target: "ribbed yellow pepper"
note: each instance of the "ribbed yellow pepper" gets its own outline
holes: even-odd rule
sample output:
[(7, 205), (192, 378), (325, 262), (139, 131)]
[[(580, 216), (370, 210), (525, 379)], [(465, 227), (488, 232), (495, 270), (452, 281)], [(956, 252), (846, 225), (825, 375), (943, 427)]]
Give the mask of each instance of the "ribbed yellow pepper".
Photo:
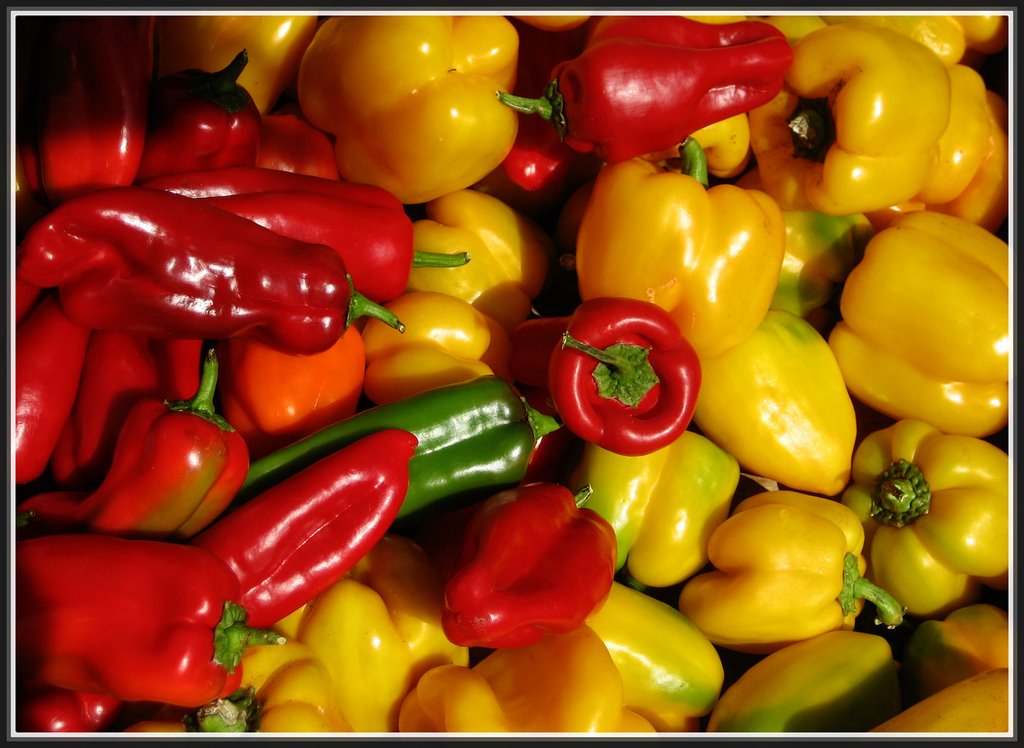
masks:
[(1009, 673), (1008, 668), (995, 668), (951, 685), (915, 704), (870, 731), (874, 733), (918, 733), (929, 732), (952, 733), (1008, 733), (1010, 724)]
[(318, 17), (314, 15), (198, 15), (194, 16), (158, 15), (156, 27), (159, 46), (158, 75), (163, 76), (183, 70), (195, 68), (212, 72), (225, 68), (242, 49), (247, 50), (249, 61), (238, 78), (238, 83), (249, 92), (260, 112), (266, 114), (272, 110), (283, 92), (294, 83), (303, 54), (317, 30)]
[(390, 403), (436, 387), (494, 374), (507, 380), (511, 378), (508, 369), (511, 346), (508, 335), (498, 323), (464, 300), (443, 293), (424, 291), (409, 291), (384, 305), (402, 320), (405, 327), (404, 333), (376, 319), (368, 320), (362, 333), (367, 364), (363, 390), (368, 399), (377, 404)]
[(708, 189), (689, 174), (667, 171), (642, 157), (603, 166), (596, 179), (578, 230), (575, 259), (579, 291), (584, 300), (608, 295), (649, 301), (669, 311), (682, 333), (703, 360), (729, 349), (749, 337), (759, 325), (771, 302), (784, 254), (785, 230), (779, 206), (765, 193), (722, 183)]
[(496, 91), (512, 89), (518, 56), (518, 36), (509, 19), (495, 15), (443, 16), (357, 15), (331, 17), (323, 22), (305, 51), (298, 73), (298, 99), (304, 115), (314, 125), (334, 136), (337, 164), (344, 180), (381, 185), (407, 204), (422, 203), (476, 183), (501, 163), (514, 143), (518, 124), (517, 113), (497, 100)]
[(1009, 25), (1009, 16), (1005, 14), (989, 14), (980, 13), (968, 15), (953, 15), (961, 26), (964, 34), (967, 48), (983, 55), (993, 54), (1006, 48), (1008, 43)]
[(719, 697), (724, 680), (724, 668), (717, 650), (698, 628), (674, 607), (654, 597), (615, 581), (602, 607), (589, 616), (586, 623), (604, 642), (622, 678), (626, 707), (646, 719), (660, 732), (690, 732), (697, 729), (700, 717), (709, 713)]
[(865, 533), (856, 514), (838, 501), (791, 491), (765, 491), (742, 500), (712, 534), (707, 548), (713, 569), (686, 580), (680, 592), (678, 607), (714, 644), (741, 652), (767, 653), (830, 631), (851, 630), (867, 598), (875, 604), (879, 619), (891, 628), (903, 620), (899, 603), (886, 592), (862, 577), (867, 564), (862, 554)]
[(770, 310), (757, 330), (746, 341), (719, 356), (702, 360), (702, 383), (693, 420), (704, 435), (732, 454), (748, 472), (777, 481), (789, 488), (832, 496), (846, 488), (856, 436), (856, 420), (854, 408), (835, 357), (825, 340), (809, 322), (787, 311)]
[(739, 480), (739, 466), (735, 458), (705, 437), (692, 431), (687, 431), (667, 446), (641, 457), (619, 455), (587, 442), (570, 477), (570, 486), (590, 485), (592, 491), (586, 506), (602, 515), (614, 528), (618, 545), (617, 568), (625, 566), (632, 577), (644, 585), (662, 587), (673, 585), (699, 571), (707, 561), (707, 543), (712, 530), (728, 516), (730, 504)]
[(839, 630), (821, 634), (771, 653), (748, 668), (724, 692), (709, 717), (707, 732), (863, 732), (896, 715), (901, 708), (899, 680), (891, 646), (884, 637), (859, 631)]
[(824, 15), (824, 20), (829, 24), (861, 24), (889, 29), (904, 35), (929, 49), (946, 65), (953, 65), (960, 62), (966, 49), (966, 41), (963, 27), (956, 17), (947, 15)]
[(938, 617), (979, 599), (981, 584), (1006, 590), (1009, 559), (1009, 459), (1007, 453), (987, 441), (973, 437), (947, 434), (922, 420), (906, 419), (866, 435), (854, 454), (851, 486), (843, 493), (842, 500), (864, 524), (867, 552), (872, 579), (895, 595), (914, 616)]
[(922, 189), (938, 158), (938, 144), (950, 117), (950, 79), (946, 66), (931, 50), (897, 31), (868, 25), (835, 24), (807, 33), (793, 45), (794, 60), (786, 75), (786, 86), (772, 101), (749, 112), (752, 151), (760, 169), (764, 189), (785, 209), (811, 209), (834, 215), (865, 214), (912, 198)]
[(412, 268), (407, 285), (408, 290), (442, 292), (467, 301), (508, 331), (529, 316), (533, 299), (543, 288), (554, 249), (552, 241), (540, 226), (498, 199), (477, 190), (466, 189), (452, 192), (430, 201), (425, 207), (426, 217), (413, 223), (414, 248), (419, 251), (454, 254), (467, 251), (471, 260), (464, 265), (439, 271), (434, 268)]
[(849, 273), (840, 298), (841, 320), (829, 335), (829, 343), (851, 394), (870, 407), (893, 418), (921, 418), (944, 431), (975, 436), (987, 436), (1007, 425), (1010, 339), (1009, 328), (1009, 246), (993, 234), (964, 220), (931, 211), (914, 211), (900, 216), (870, 240), (860, 263)]
[(624, 706), (622, 679), (604, 643), (592, 629), (585, 625), (571, 632), (551, 635), (524, 647), (493, 650), (472, 667), (444, 667), (425, 672), (402, 703), (399, 727), (401, 732), (493, 732), (654, 732), (653, 725)]

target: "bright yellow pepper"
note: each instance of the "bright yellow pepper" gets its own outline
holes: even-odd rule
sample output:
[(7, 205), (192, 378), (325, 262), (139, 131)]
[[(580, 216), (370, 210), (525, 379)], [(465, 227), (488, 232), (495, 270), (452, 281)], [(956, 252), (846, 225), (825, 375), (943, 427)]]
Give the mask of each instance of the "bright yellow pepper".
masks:
[(891, 628), (903, 621), (900, 605), (889, 593), (863, 578), (867, 563), (863, 556), (864, 532), (857, 514), (836, 500), (790, 491), (765, 491), (742, 500), (710, 537), (708, 551), (713, 569), (686, 580), (679, 594), (678, 607), (714, 644), (741, 652), (768, 653), (827, 632), (852, 629), (867, 597), (875, 604), (879, 619)]
[(960, 25), (963, 31), (967, 47), (971, 50), (982, 55), (994, 54), (1005, 49), (1008, 43), (1009, 23), (1009, 16), (1004, 14), (988, 14), (980, 13), (968, 15), (956, 15), (952, 16)]
[(498, 323), (464, 300), (442, 293), (426, 291), (409, 291), (384, 305), (401, 319), (406, 328), (403, 333), (376, 319), (369, 320), (363, 331), (367, 365), (363, 389), (366, 396), (376, 404), (390, 403), (436, 387), (494, 374), (507, 380), (511, 379), (508, 369), (511, 346), (508, 335)]
[(766, 22), (783, 32), (791, 45), (797, 42), (801, 38), (809, 33), (825, 26), (826, 22), (823, 17), (815, 15), (772, 15), (759, 17), (756, 19)]
[(856, 413), (836, 359), (824, 338), (809, 322), (784, 310), (770, 310), (751, 338), (719, 356), (702, 360), (702, 383), (693, 420), (703, 434), (734, 456), (746, 471), (773, 480), (791, 489), (835, 496), (847, 486), (856, 435)]
[(650, 301), (667, 310), (702, 360), (715, 356), (750, 337), (770, 307), (785, 249), (785, 230), (780, 207), (763, 192), (722, 184), (707, 188), (689, 174), (667, 171), (642, 157), (603, 166), (596, 179), (578, 230), (575, 259), (580, 296), (585, 299), (610, 295)]
[[(689, 136), (699, 143), (706, 156), (708, 173), (713, 176), (722, 179), (732, 179), (743, 173), (749, 164), (751, 158), (749, 121), (746, 113), (744, 112), (707, 125), (694, 132)], [(679, 152), (677, 148), (643, 156), (649, 161), (668, 161), (679, 158)]]
[(915, 704), (870, 731), (874, 733), (914, 733), (929, 732), (952, 733), (1008, 733), (1010, 723), (1009, 678), (1008, 668), (995, 668), (955, 683)]
[(262, 114), (270, 113), (281, 95), (295, 80), (302, 56), (317, 30), (318, 19), (317, 15), (209, 15), (187, 16), (157, 16), (156, 26), (159, 45), (158, 74), (163, 76), (183, 70), (194, 68), (213, 72), (225, 68), (242, 49), (247, 50), (249, 61), (237, 80), (248, 91)]
[(622, 678), (601, 638), (585, 624), (572, 632), (551, 635), (524, 647), (493, 650), (471, 668), (454, 666), (437, 668), (424, 674), (402, 703), (399, 725), (401, 732), (493, 732), (654, 732), (652, 724), (624, 706)]
[(848, 275), (840, 299), (841, 320), (832, 331), (828, 339), (851, 395), (872, 408), (895, 419), (914, 418), (925, 420), (943, 431), (985, 437), (1007, 425), (1010, 339), (1009, 328), (1009, 246), (990, 232), (961, 219), (927, 210), (905, 213), (871, 239), (860, 262)]
[(519, 115), (496, 98), (497, 90), (509, 91), (514, 83), (518, 52), (518, 35), (508, 19), (497, 15), (433, 16), (378, 15), (374, 16), (335, 16), (324, 21), (305, 51), (298, 74), (298, 100), (309, 122), (334, 136), (339, 173), (348, 181), (376, 184), (390, 191), (406, 204), (422, 203), (476, 183), (501, 163), (515, 142)]
[(700, 630), (674, 607), (650, 595), (615, 581), (603, 605), (589, 616), (586, 623), (604, 642), (622, 678), (626, 707), (646, 719), (660, 732), (690, 732), (697, 729), (700, 717), (709, 713), (718, 699), (724, 680), (724, 668), (717, 650)]
[(953, 65), (959, 63), (966, 49), (966, 41), (963, 27), (956, 17), (947, 15), (824, 15), (824, 20), (829, 24), (860, 24), (888, 29), (901, 34), (928, 48), (946, 65)]
[(602, 515), (614, 528), (618, 545), (617, 568), (626, 567), (630, 576), (642, 584), (655, 587), (671, 586), (699, 571), (707, 561), (707, 542), (711, 533), (726, 517), (739, 480), (739, 465), (734, 457), (705, 437), (692, 431), (686, 431), (668, 446), (639, 457), (619, 455), (587, 442), (570, 478), (570, 485), (592, 487), (586, 506)]
[(552, 241), (540, 226), (498, 199), (477, 190), (466, 189), (452, 192), (429, 202), (425, 207), (426, 217), (413, 223), (413, 240), (416, 251), (455, 254), (467, 251), (471, 260), (464, 265), (439, 271), (433, 268), (412, 268), (407, 285), (408, 290), (446, 293), (468, 302), (509, 331), (529, 316), (533, 299), (543, 287), (554, 250)]
[(978, 600), (982, 583), (998, 589), (1006, 589), (1009, 560), (1009, 459), (1007, 453), (987, 441), (973, 437), (948, 434), (921, 420), (905, 419), (865, 436), (854, 454), (851, 486), (843, 493), (842, 500), (863, 522), (872, 579), (895, 595), (917, 617), (938, 617)]
[(772, 101), (749, 112), (752, 149), (765, 189), (784, 209), (811, 209), (834, 215), (872, 212), (914, 197), (922, 189), (938, 158), (939, 141), (950, 119), (950, 80), (947, 68), (930, 49), (893, 30), (866, 25), (835, 24), (808, 33), (793, 45), (794, 60), (786, 75), (786, 86)]

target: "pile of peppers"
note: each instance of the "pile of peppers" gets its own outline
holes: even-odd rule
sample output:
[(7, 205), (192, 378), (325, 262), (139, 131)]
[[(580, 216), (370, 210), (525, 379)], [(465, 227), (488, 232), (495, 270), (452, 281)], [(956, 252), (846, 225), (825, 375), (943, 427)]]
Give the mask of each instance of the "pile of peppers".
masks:
[(845, 733), (864, 736), (1012, 735), (1012, 509), (1009, 81), (1012, 13), (631, 15), (109, 15), (13, 13), (14, 220), (11, 271), (11, 736), (211, 733), (636, 735)]

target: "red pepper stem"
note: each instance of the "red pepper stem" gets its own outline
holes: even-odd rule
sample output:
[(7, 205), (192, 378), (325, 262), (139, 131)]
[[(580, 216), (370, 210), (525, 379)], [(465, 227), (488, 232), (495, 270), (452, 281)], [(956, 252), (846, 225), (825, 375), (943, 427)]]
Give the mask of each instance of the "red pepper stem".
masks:
[(214, 399), (217, 383), (219, 367), (214, 348), (209, 348), (203, 363), (201, 377), (197, 391), (190, 400), (166, 402), (168, 409), (177, 412), (186, 412), (202, 418), (218, 426), (225, 431), (234, 431), (233, 427), (219, 414), (214, 411)]
[(404, 334), (405, 326), (396, 315), (385, 307), (372, 301), (362, 294), (355, 290), (350, 274), (345, 274), (350, 286), (350, 299), (346, 321), (346, 330), (354, 320), (365, 316), (377, 319)]
[(247, 613), (241, 605), (230, 601), (225, 601), (222, 617), (214, 632), (214, 660), (225, 668), (231, 674), (240, 663), (243, 653), (248, 646), (264, 644), (283, 644), (287, 640), (277, 632), (270, 629), (259, 629), (246, 626)]
[(531, 115), (535, 114), (549, 121), (552, 119), (553, 109), (552, 103), (546, 98), (530, 98), (513, 95), (499, 90), (497, 94), (498, 99), (504, 104), (523, 114)]
[(682, 164), (682, 172), (697, 180), (705, 187), (709, 186), (708, 168), (706, 155), (699, 142), (692, 137), (687, 137), (679, 147), (679, 151)]
[(430, 252), (419, 250), (415, 250), (413, 254), (412, 267), (416, 268), (421, 267), (459, 267), (467, 264), (470, 260), (469, 252), (449, 253)]
[(195, 96), (206, 99), (214, 103), (233, 114), (245, 107), (249, 100), (249, 92), (238, 85), (237, 80), (248, 63), (247, 51), (243, 48), (226, 67), (216, 72), (198, 74), (189, 86), (189, 93)]
[(567, 331), (562, 335), (562, 347), (575, 349), (599, 361), (592, 374), (598, 389), (598, 395), (607, 399), (614, 399), (634, 409), (660, 380), (648, 358), (651, 349), (636, 344), (618, 343), (604, 349), (600, 349), (578, 340)]
[(572, 348), (580, 351), (588, 355), (602, 363), (618, 370), (624, 370), (630, 368), (632, 364), (625, 357), (614, 354), (605, 349), (600, 349), (585, 343), (575, 338), (570, 333), (564, 332), (562, 338), (562, 348)]
[(860, 575), (857, 556), (848, 552), (844, 558), (843, 579), (843, 588), (837, 599), (844, 614), (854, 613), (857, 599), (863, 599), (873, 603), (876, 609), (876, 624), (884, 624), (887, 628), (892, 629), (901, 624), (906, 609), (887, 591)]
[(593, 487), (588, 483), (578, 490), (574, 496), (576, 507), (579, 508), (593, 495)]

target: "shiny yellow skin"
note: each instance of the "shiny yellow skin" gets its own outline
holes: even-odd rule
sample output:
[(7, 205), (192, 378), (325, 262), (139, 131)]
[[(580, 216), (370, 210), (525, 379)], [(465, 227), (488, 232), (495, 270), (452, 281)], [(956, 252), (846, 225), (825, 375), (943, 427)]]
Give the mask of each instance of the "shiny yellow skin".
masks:
[(527, 646), (490, 651), (472, 668), (452, 666), (427, 671), (403, 702), (399, 722), (401, 732), (495, 732), (655, 732), (650, 723), (624, 706), (622, 680), (608, 651), (599, 636), (584, 624), (571, 632), (551, 635)]
[(427, 291), (410, 291), (383, 305), (403, 321), (406, 329), (402, 333), (378, 319), (369, 319), (362, 331), (367, 363), (363, 389), (366, 396), (376, 404), (392, 403), (432, 388), (494, 374), (509, 379), (508, 367), (511, 345), (505, 329), (466, 301), (447, 294)]
[(447, 268), (412, 268), (406, 290), (446, 293), (468, 302), (509, 331), (529, 316), (533, 298), (539, 294), (546, 280), (550, 259), (554, 253), (553, 242), (537, 224), (497, 198), (474, 189), (457, 190), (430, 201), (425, 207), (426, 217), (413, 223), (414, 248), (419, 251), (452, 254), (467, 252), (471, 259), (463, 266)]
[(836, 500), (786, 490), (761, 492), (743, 500), (712, 534), (708, 546), (710, 562), (715, 568), (690, 578), (680, 590), (678, 607), (714, 644), (740, 652), (768, 653), (830, 631), (852, 629), (864, 602), (857, 599), (854, 611), (844, 613), (837, 598), (843, 588), (843, 563), (847, 552), (856, 555), (862, 576), (867, 563), (861, 554), (865, 535), (856, 514)]
[(318, 19), (316, 15), (164, 15), (158, 16), (156, 26), (159, 45), (158, 74), (163, 76), (186, 69), (199, 69), (213, 72), (225, 68), (242, 49), (246, 49), (249, 60), (237, 81), (248, 91), (262, 115), (272, 111), (282, 93), (294, 83), (302, 56), (317, 30)]
[(991, 233), (962, 219), (932, 211), (913, 211), (897, 217), (888, 228), (876, 233), (867, 246), (862, 261), (849, 273), (840, 298), (841, 320), (830, 334), (829, 342), (851, 394), (874, 409), (893, 418), (920, 418), (946, 432), (987, 437), (1007, 424), (1010, 339), (1009, 328), (1009, 245)]
[(644, 585), (662, 588), (678, 583), (701, 569), (707, 561), (707, 543), (712, 530), (728, 516), (730, 504), (739, 480), (739, 465), (734, 457), (705, 437), (693, 431), (687, 431), (666, 447), (642, 456), (619, 455), (588, 442), (583, 445), (582, 453), (570, 477), (570, 486), (590, 485), (592, 492), (585, 505), (608, 520), (615, 531), (618, 549), (617, 568), (625, 566), (632, 577)]
[(1008, 733), (1010, 723), (1009, 678), (1008, 668), (995, 668), (951, 685), (906, 709), (897, 715), (872, 729), (871, 733)]
[[(749, 164), (751, 155), (750, 144), (750, 130), (747, 114), (743, 112), (710, 124), (694, 132), (690, 136), (699, 143), (707, 160), (708, 174), (721, 179), (731, 179), (737, 177), (744, 172)], [(674, 160), (678, 163), (679, 147), (645, 155), (646, 159), (654, 162)]]
[(771, 302), (785, 250), (785, 230), (780, 207), (765, 193), (724, 183), (707, 189), (690, 175), (665, 170), (642, 157), (603, 166), (596, 178), (577, 233), (575, 261), (580, 295), (584, 300), (607, 295), (646, 300), (666, 309), (702, 360), (715, 356), (747, 339), (759, 325)]
[(773, 15), (760, 17), (756, 19), (767, 23), (782, 31), (791, 45), (809, 33), (825, 26), (827, 21), (821, 16), (815, 15)]
[(825, 339), (808, 321), (784, 310), (769, 310), (757, 330), (746, 341), (719, 356), (702, 361), (702, 383), (693, 420), (703, 434), (734, 456), (746, 471), (778, 482), (787, 488), (830, 496), (838, 495), (847, 485), (856, 437), (856, 418), (853, 404), (835, 358)]
[[(947, 126), (950, 115), (950, 81), (947, 67), (931, 50), (900, 33), (886, 28), (859, 24), (835, 24), (808, 33), (793, 44), (794, 60), (785, 77), (786, 86), (771, 102), (750, 111), (751, 147), (760, 168), (765, 190), (785, 209), (812, 209), (833, 215), (865, 214), (914, 197), (925, 184), (938, 158), (938, 143)], [(826, 99), (836, 135), (820, 163), (796, 156), (787, 120), (802, 99)]]
[(1004, 49), (1008, 45), (1009, 23), (1009, 16), (1005, 14), (980, 14), (956, 15), (952, 16), (960, 25), (963, 31), (967, 48), (983, 55), (993, 54)]
[(321, 24), (305, 52), (298, 73), (297, 93), (304, 116), (315, 126), (333, 135), (340, 176), (349, 181), (375, 184), (392, 192), (405, 204), (419, 204), (472, 185), (498, 166), (514, 145), (519, 114), (499, 101), (495, 92), (513, 87), (518, 56), (518, 35), (510, 21), (501, 15), (331, 16)]
[(297, 640), (305, 644), (325, 667), (333, 684), (334, 698), (342, 717), (356, 732), (392, 732), (398, 729), (398, 713), (402, 701), (423, 673), (433, 667), (446, 664), (468, 665), (468, 649), (451, 644), (441, 630), (440, 617), (444, 584), (426, 551), (403, 536), (388, 534), (341, 579), (306, 605), (298, 616)]
[(603, 639), (622, 678), (626, 707), (646, 719), (660, 732), (689, 732), (695, 729), (699, 718), (711, 711), (720, 694), (724, 679), (724, 668), (718, 652), (704, 634), (674, 607), (650, 595), (619, 582), (615, 582), (602, 606), (590, 615), (585, 623)]
[[(956, 608), (978, 601), (981, 584), (1006, 589), (1009, 560), (1009, 459), (1007, 453), (987, 441), (973, 437), (945, 433), (921, 420), (905, 419), (866, 435), (854, 454), (851, 484), (840, 499), (863, 521), (871, 579), (901, 601), (911, 615), (927, 618), (942, 617)], [(929, 512), (900, 528), (885, 525), (870, 516), (872, 490), (877, 477), (893, 463), (903, 458), (919, 468), (932, 493)]]
[(829, 24), (861, 24), (889, 29), (904, 35), (929, 49), (946, 65), (953, 65), (960, 62), (966, 49), (966, 42), (964, 29), (957, 17), (948, 15), (824, 15), (823, 19)]
[(841, 630), (827, 632), (776, 651), (749, 667), (725, 691), (709, 717), (708, 733), (733, 732), (862, 732), (897, 714), (901, 708), (897, 665), (890, 645), (884, 637), (858, 631)]

